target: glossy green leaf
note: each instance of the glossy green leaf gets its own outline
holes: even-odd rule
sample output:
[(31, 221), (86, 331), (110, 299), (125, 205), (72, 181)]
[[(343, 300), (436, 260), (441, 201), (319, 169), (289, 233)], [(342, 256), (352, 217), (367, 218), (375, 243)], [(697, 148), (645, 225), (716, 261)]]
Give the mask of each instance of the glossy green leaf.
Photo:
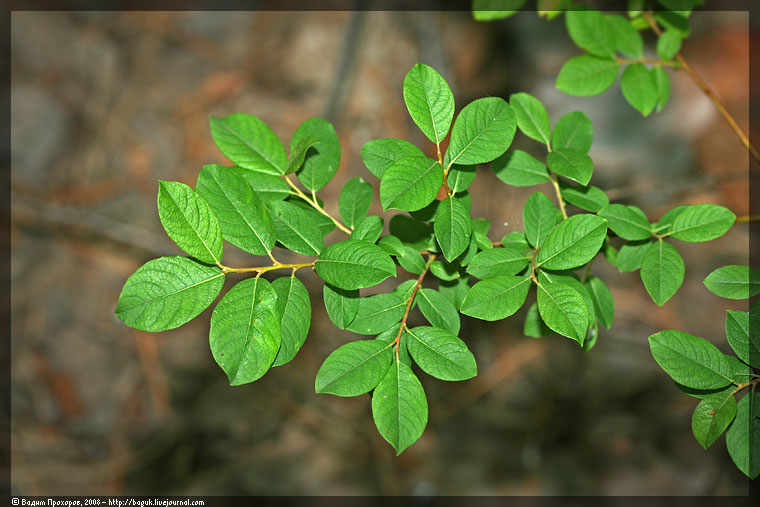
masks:
[(197, 193), (205, 198), (219, 221), (224, 239), (245, 251), (254, 255), (266, 255), (275, 246), (276, 231), (272, 220), (263, 203), (242, 176), (228, 168), (216, 165), (206, 165), (200, 172), (196, 186)]
[(607, 224), (605, 220), (594, 215), (582, 214), (565, 219), (554, 228), (546, 239), (537, 257), (538, 264), (545, 269), (556, 270), (562, 270), (575, 268), (584, 264), (593, 258), (602, 246), (607, 232)]
[(288, 174), (298, 171), (302, 167), (305, 160), (310, 149), (316, 146), (320, 142), (317, 138), (310, 136), (301, 137), (295, 144), (291, 143), (291, 149), (286, 168), (285, 173)]
[(454, 96), (445, 79), (433, 68), (418, 62), (406, 75), (403, 84), (403, 92), (404, 100), (410, 115), (415, 123), (431, 142), (438, 144), (447, 136), (454, 114)]
[(438, 287), (439, 292), (451, 302), (458, 311), (460, 310), (467, 293), (470, 288), (468, 276), (465, 275), (449, 281), (441, 280)]
[(685, 271), (685, 266), (682, 258), (676, 249), (671, 245), (662, 241), (658, 241), (651, 244), (642, 257), (640, 275), (645, 288), (657, 305), (661, 306), (675, 294), (683, 282)]
[(378, 385), (372, 395), (372, 415), (378, 430), (385, 440), (389, 442), (399, 454), (420, 438), (427, 424), (428, 414), (428, 406), (423, 387), (409, 366), (400, 361), (394, 361), (383, 379)]
[(613, 33), (614, 43), (616, 50), (630, 58), (639, 59), (643, 57), (643, 41), (642, 37), (630, 21), (619, 15), (606, 15), (605, 18)]
[(516, 126), (515, 114), (506, 101), (497, 97), (488, 97), (475, 100), (463, 108), (455, 120), (451, 134), (450, 143), (445, 155), (444, 162), (445, 167), (449, 167), (453, 164), (468, 165), (491, 162), (506, 151), (514, 137)]
[(525, 230), (525, 236), (529, 244), (535, 248), (540, 248), (546, 238), (557, 223), (562, 219), (562, 215), (555, 207), (551, 200), (544, 193), (533, 193), (527, 200), (523, 210), (523, 218)]
[(601, 12), (594, 10), (568, 10), (566, 13), (566, 25), (569, 36), (577, 46), (595, 56), (615, 58), (615, 35), (605, 16)]
[(396, 237), (391, 235), (390, 235), (380, 237), (377, 241), (377, 245), (385, 251), (391, 255), (400, 257), (404, 255), (404, 247), (400, 239)]
[(422, 256), (416, 249), (406, 246), (405, 246), (403, 255), (397, 258), (401, 267), (410, 273), (416, 274), (420, 274), (424, 271), (426, 264)]
[(420, 310), (429, 323), (435, 327), (444, 329), (453, 334), (458, 335), (460, 328), (460, 319), (457, 310), (451, 301), (439, 292), (433, 289), (426, 288), (418, 291), (416, 298), (417, 303)]
[(644, 240), (650, 238), (652, 235), (651, 227), (645, 214), (638, 208), (634, 206), (618, 204), (610, 204), (598, 211), (598, 215), (607, 220), (609, 229), (622, 238), (631, 241)]
[[(400, 337), (399, 335), (399, 331), (402, 325), (398, 323), (377, 336), (375, 339), (387, 343), (395, 343), (396, 338), (399, 336), (398, 357), (400, 361), (410, 367), (412, 366), (412, 360), (407, 349), (407, 344), (409, 339), (406, 330), (401, 331)], [(391, 349), (394, 354), (395, 354), (396, 349), (395, 344)]]
[(237, 113), (222, 117), (211, 117), (210, 124), (212, 137), (220, 151), (238, 166), (249, 169), (276, 175), (284, 174), (287, 166), (287, 155), (283, 144), (265, 123), (259, 119), (247, 114)]
[(666, 105), (670, 95), (671, 86), (670, 85), (670, 80), (664, 66), (658, 66), (653, 69), (653, 70), (658, 98), (657, 101), (656, 111), (661, 111)]
[(360, 294), (358, 289), (348, 290), (338, 288), (327, 283), (324, 284), (323, 295), (324, 303), (328, 316), (335, 326), (341, 329), (346, 329), (358, 314)]
[(405, 211), (415, 211), (423, 208), (435, 199), (442, 184), (443, 178), (443, 173), (439, 163), (426, 157), (407, 157), (399, 160), (387, 169), (383, 175), (380, 186), (380, 200), (384, 210), (397, 209)]
[(760, 333), (757, 328), (758, 322), (754, 321), (750, 325), (750, 314), (747, 312), (728, 310), (726, 320), (725, 327), (727, 340), (732, 348), (740, 359), (756, 368), (760, 368)]
[(527, 267), (530, 261), (530, 256), (522, 251), (512, 247), (505, 247), (501, 248), (495, 248), (479, 252), (468, 265), (467, 272), (479, 279), (485, 279), (503, 275), (515, 275)]
[(448, 281), (454, 280), (460, 277), (460, 275), (457, 265), (446, 262), (443, 262), (439, 260), (436, 260), (430, 264), (430, 272), (435, 276), (441, 280)]
[(296, 130), (290, 142), (292, 153), (301, 140), (312, 137), (319, 142), (310, 148), (300, 169), (297, 173), (298, 180), (309, 190), (315, 192), (327, 185), (337, 171), (341, 160), (341, 147), (336, 131), (331, 123), (321, 118), (311, 118), (302, 123)]
[(409, 338), (407, 345), (410, 354), (423, 371), (436, 378), (447, 381), (460, 381), (474, 377), (477, 373), (477, 366), (474, 356), (463, 341), (447, 330), (436, 327), (421, 326), (413, 328), (408, 331)]
[(704, 283), (708, 290), (721, 297), (734, 300), (747, 299), (753, 297), (760, 293), (760, 272), (748, 266), (734, 265), (730, 265), (721, 267), (713, 271), (705, 278)]
[(465, 166), (459, 165), (453, 165), (448, 173), (447, 180), (453, 194), (456, 194), (465, 191), (474, 181), (476, 173), (476, 168), (472, 165)]
[(428, 248), (433, 238), (433, 229), (431, 225), (422, 222), (411, 217), (399, 214), (392, 217), (389, 223), (389, 230), (391, 234), (399, 238), (405, 245), (418, 250), (423, 250)]
[(559, 175), (570, 179), (583, 185), (587, 185), (591, 178), (593, 171), (593, 161), (586, 153), (568, 148), (562, 148), (553, 151), (547, 155), (546, 161), (550, 170)]
[(737, 411), (737, 404), (733, 394), (719, 394), (707, 397), (700, 402), (695, 409), (692, 416), (692, 432), (697, 441), (706, 449), (711, 446), (733, 421)]
[(627, 66), (622, 75), (621, 80), (621, 88), (623, 95), (628, 102), (644, 116), (648, 116), (654, 109), (657, 104), (659, 96), (656, 78), (653, 71), (649, 69), (642, 64), (632, 64)]
[(525, 302), (531, 283), (530, 277), (526, 277), (502, 275), (481, 281), (472, 286), (462, 303), (460, 311), (466, 315), (480, 319), (490, 321), (501, 320), (515, 313)]
[(380, 180), (388, 168), (392, 166), (397, 160), (408, 157), (425, 157), (424, 153), (415, 146), (407, 141), (393, 138), (372, 140), (362, 146), (361, 156), (364, 163), (368, 170)]
[(281, 344), (281, 317), (278, 309), (277, 294), (268, 281), (262, 278), (251, 278), (239, 282), (222, 298), (215, 308), (211, 318), (209, 337), (210, 346), (213, 357), (227, 375), (231, 385), (239, 385), (255, 381), (266, 373), (273, 364)]
[(523, 92), (510, 95), (509, 104), (514, 112), (518, 127), (525, 135), (547, 146), (550, 146), (551, 132), (551, 125), (547, 111), (544, 105), (535, 97)]
[(390, 256), (374, 244), (365, 241), (350, 239), (327, 246), (321, 253), (315, 264), (315, 271), (322, 279), (334, 286), (347, 290), (371, 287), (378, 284), (387, 278), (395, 275), (396, 268)]
[(375, 388), (385, 376), (389, 369), (393, 356), (393, 350), (390, 344), (375, 340), (360, 340), (345, 344), (334, 351), (327, 357), (317, 373), (315, 381), (315, 392), (320, 393), (327, 393), (344, 397), (357, 396), (368, 392)]
[(139, 268), (127, 279), (118, 300), (114, 314), (129, 327), (145, 331), (158, 332), (176, 328), (189, 321), (198, 315), (210, 305), (220, 292), (224, 282), (224, 274), (218, 267), (205, 265), (185, 257), (163, 257), (149, 261)]
[(251, 170), (238, 167), (231, 167), (227, 169), (236, 172), (241, 175), (252, 188), (261, 201), (266, 204), (275, 201), (286, 199), (292, 192), (287, 183), (279, 176), (270, 174), (256, 170)]
[(400, 321), (404, 314), (407, 302), (397, 293), (381, 293), (359, 299), (359, 307), (356, 316), (348, 326), (347, 330), (360, 334), (367, 335), (376, 335), (381, 333)]
[(663, 60), (672, 60), (680, 50), (682, 41), (682, 37), (681, 34), (674, 30), (665, 30), (658, 38), (656, 46), (656, 51), (659, 58)]
[(609, 204), (609, 200), (604, 191), (597, 187), (593, 186), (572, 186), (561, 183), (561, 195), (566, 202), (574, 205), (584, 210), (595, 213), (599, 212), (602, 208)]
[(338, 205), (340, 216), (347, 227), (352, 228), (363, 218), (364, 218), (369, 210), (373, 194), (373, 190), (370, 184), (366, 182), (363, 178), (357, 177), (348, 181), (344, 186), (340, 194)]
[(537, 303), (540, 316), (543, 321), (550, 329), (563, 336), (573, 339), (582, 346), (585, 340), (588, 321), (588, 315), (585, 302), (581, 293), (572, 287), (561, 283), (541, 283), (537, 289)]
[(519, 150), (512, 150), (506, 152), (491, 164), (492, 168), (499, 179), (508, 184), (521, 187), (535, 185), (550, 181), (550, 177), (545, 164), (526, 152)]
[(273, 367), (285, 364), (292, 360), (305, 342), (311, 323), (311, 305), (307, 289), (301, 281), (294, 276), (277, 278), (271, 285), (277, 296), (277, 305), (281, 320), (281, 345), (274, 362)]
[(732, 380), (731, 369), (723, 353), (707, 340), (676, 330), (665, 330), (649, 336), (650, 349), (655, 360), (671, 378), (683, 386), (699, 389), (718, 389), (730, 384)]
[(617, 256), (617, 264), (618, 270), (622, 273), (636, 271), (641, 267), (642, 260), (645, 254), (652, 244), (651, 241), (646, 240), (637, 242), (627, 243), (621, 246)]
[(205, 199), (184, 183), (167, 181), (159, 181), (159, 189), (157, 203), (160, 220), (169, 237), (184, 251), (199, 260), (211, 264), (216, 264), (221, 261), (223, 250), (222, 231), (218, 220), (211, 207)]
[(593, 139), (593, 126), (590, 119), (583, 113), (578, 111), (574, 111), (566, 114), (559, 119), (554, 128), (552, 140), (552, 147), (554, 150), (567, 148), (586, 153), (590, 150)]
[(528, 310), (525, 317), (523, 329), (523, 332), (525, 336), (536, 338), (540, 338), (551, 335), (553, 332), (543, 321), (539, 313), (538, 307), (537, 303), (533, 303)]
[[(298, 207), (306, 213), (316, 225), (323, 238), (335, 229), (335, 223), (328, 217), (315, 209), (313, 206), (299, 198), (290, 197), (286, 202)], [(318, 203), (322, 206), (321, 200), (318, 198)]]
[(691, 242), (703, 242), (718, 238), (727, 232), (736, 220), (735, 214), (726, 208), (711, 204), (697, 204), (689, 207), (681, 212), (674, 220), (668, 232), (671, 236), (682, 241)]
[(500, 242), (503, 247), (509, 247), (514, 248), (521, 251), (529, 250), (530, 247), (527, 241), (523, 232), (513, 231), (502, 238)]
[(579, 278), (575, 274), (571, 273), (567, 274), (547, 271), (543, 270), (538, 270), (538, 283), (546, 286), (550, 284), (561, 284), (569, 286), (578, 292), (582, 296), (587, 317), (587, 328), (593, 327), (596, 323), (595, 304), (591, 293), (586, 286), (581, 283)]
[(583, 97), (600, 94), (609, 88), (616, 81), (619, 65), (615, 60), (599, 58), (588, 55), (583, 55), (569, 59), (561, 69), (556, 81), (556, 88), (570, 95)]
[(269, 204), (272, 220), (278, 241), (287, 248), (297, 253), (308, 256), (317, 256), (324, 249), (324, 240), (322, 232), (310, 213), (304, 209), (288, 201), (277, 201)]
[(609, 329), (612, 325), (614, 314), (614, 300), (612, 294), (606, 284), (600, 279), (592, 275), (585, 284), (592, 297), (596, 317), (603, 326)]
[(726, 432), (726, 442), (729, 454), (738, 468), (751, 479), (757, 478), (760, 473), (760, 392), (749, 392), (741, 398), (738, 403), (735, 420)]
[(356, 225), (351, 235), (351, 239), (359, 240), (363, 240), (374, 244), (379, 238), (382, 233), (384, 226), (383, 218), (376, 215), (370, 215), (360, 220)]
[(434, 226), (434, 230), (437, 241), (440, 246), (445, 258), (450, 261), (459, 256), (467, 247), (469, 243), (472, 230), (469, 213), (461, 202), (449, 196), (441, 202), (436, 212)]

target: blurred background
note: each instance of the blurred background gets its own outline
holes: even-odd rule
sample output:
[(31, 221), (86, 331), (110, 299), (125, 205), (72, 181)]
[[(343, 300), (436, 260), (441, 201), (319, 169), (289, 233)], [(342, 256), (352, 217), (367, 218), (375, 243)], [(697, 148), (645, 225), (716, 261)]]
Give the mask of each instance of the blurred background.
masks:
[[(553, 87), (562, 63), (580, 52), (568, 38), (562, 17), (548, 23), (529, 11), (497, 23), (477, 24), (468, 12), (259, 12), (12, 12), (12, 178), (11, 268), (12, 284), (12, 490), (15, 494), (338, 495), (342, 494), (539, 495), (742, 495), (748, 483), (730, 461), (723, 436), (705, 452), (691, 435), (691, 413), (698, 401), (682, 394), (652, 360), (646, 337), (664, 328), (677, 329), (705, 337), (725, 351), (725, 309), (746, 309), (746, 303), (721, 299), (706, 290), (701, 281), (717, 266), (748, 263), (749, 225), (739, 224), (715, 242), (694, 244), (675, 242), (686, 263), (686, 278), (677, 295), (659, 309), (646, 294), (637, 273), (620, 274), (602, 258), (590, 270), (608, 283), (615, 297), (615, 321), (589, 353), (558, 336), (537, 340), (521, 336), (525, 308), (504, 322), (489, 323), (463, 317), (461, 336), (476, 354), (480, 375), (469, 382), (445, 383), (421, 374), (431, 412), (423, 437), (399, 457), (374, 429), (368, 395), (347, 399), (314, 394), (314, 376), (325, 357), (339, 345), (360, 337), (334, 328), (323, 309), (321, 283), (313, 272), (298, 272), (310, 292), (313, 311), (310, 335), (295, 360), (248, 386), (231, 388), (210, 354), (207, 335), (211, 310), (176, 330), (153, 335), (128, 328), (112, 315), (123, 283), (144, 261), (181, 252), (164, 234), (156, 212), (157, 178), (193, 184), (204, 163), (230, 163), (213, 147), (208, 118), (242, 111), (264, 119), (286, 145), (298, 124), (317, 115), (334, 122), (343, 150), (339, 173), (320, 194), (333, 214), (343, 182), (361, 175), (377, 190), (379, 183), (363, 166), (359, 149), (370, 139), (400, 136), (431, 152), (432, 147), (408, 117), (401, 93), (404, 74), (419, 60), (439, 70), (453, 88), (458, 110), (474, 98), (527, 91), (545, 102), (553, 122), (568, 111), (583, 110), (594, 122), (594, 184), (607, 190), (613, 200), (642, 207), (653, 221), (677, 204), (709, 202), (727, 206), (740, 216), (749, 213), (748, 155), (712, 104), (683, 72), (671, 71), (672, 97), (663, 112), (644, 118), (624, 101), (618, 83), (597, 98), (573, 98)], [(749, 18), (744, 12), (701, 12), (692, 16), (693, 35), (684, 42), (683, 55), (713, 88), (746, 131), (749, 118)], [(490, 218), (492, 241), (522, 227), (522, 205), (533, 190), (506, 186), (484, 165), (471, 188), (474, 216)], [(247, 255), (226, 244), (226, 265), (254, 265)], [(513, 146), (539, 155), (541, 146), (518, 133)], [(230, 275), (225, 291), (243, 275)], [(382, 213), (376, 200), (370, 213)], [(342, 239), (338, 230), (327, 241)]]

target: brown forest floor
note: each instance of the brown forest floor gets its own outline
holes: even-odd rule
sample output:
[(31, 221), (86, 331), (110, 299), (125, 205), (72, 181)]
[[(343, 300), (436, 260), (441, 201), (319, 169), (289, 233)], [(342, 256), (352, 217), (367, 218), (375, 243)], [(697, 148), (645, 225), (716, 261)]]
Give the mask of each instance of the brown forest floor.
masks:
[[(554, 122), (568, 110), (584, 110), (594, 122), (594, 181), (618, 201), (639, 205), (655, 220), (675, 204), (709, 202), (728, 206), (739, 215), (748, 213), (748, 155), (708, 101), (686, 75), (674, 72), (671, 100), (663, 112), (644, 119), (623, 101), (618, 84), (597, 98), (566, 97), (552, 85), (562, 63), (575, 54), (561, 18), (548, 24), (529, 12), (499, 23), (476, 24), (466, 12), (12, 13), (12, 488), (16, 494), (305, 494), (745, 494), (747, 483), (730, 462), (723, 438), (705, 452), (692, 437), (689, 424), (696, 401), (681, 394), (650, 357), (646, 337), (663, 328), (674, 328), (703, 336), (725, 349), (724, 310), (747, 308), (711, 295), (701, 282), (718, 265), (748, 263), (748, 225), (736, 226), (720, 240), (705, 244), (678, 244), (687, 266), (685, 285), (662, 309), (651, 303), (636, 273), (622, 274), (602, 260), (591, 271), (606, 280), (615, 295), (615, 322), (589, 354), (558, 336), (537, 341), (521, 336), (523, 311), (501, 324), (463, 319), (462, 335), (478, 357), (479, 377), (465, 383), (446, 383), (422, 376), (430, 407), (430, 420), (423, 438), (398, 458), (373, 427), (368, 396), (344, 399), (313, 393), (314, 374), (330, 351), (356, 336), (332, 327), (321, 303), (321, 286), (313, 273), (303, 273), (314, 309), (309, 339), (295, 360), (246, 387), (230, 388), (207, 348), (209, 311), (177, 330), (153, 335), (129, 329), (112, 315), (124, 279), (149, 258), (179, 253), (162, 231), (155, 207), (158, 178), (193, 184), (203, 163), (227, 163), (211, 142), (208, 116), (244, 112), (263, 118), (286, 144), (297, 125), (317, 115), (334, 121), (344, 152), (337, 177), (320, 195), (334, 212), (342, 183), (359, 174), (379, 188), (360, 160), (361, 145), (377, 137), (400, 137), (430, 148), (406, 114), (401, 91), (404, 74), (418, 60), (432, 65), (448, 78), (460, 108), (472, 99), (528, 91), (544, 101)], [(693, 36), (685, 42), (684, 55), (707, 80), (745, 128), (749, 120), (748, 19), (745, 13), (696, 13)], [(481, 167), (473, 186), (473, 215), (491, 219), (493, 241), (522, 226), (522, 205), (533, 190), (502, 185), (487, 167)], [(538, 145), (518, 134), (514, 146), (533, 151)], [(247, 265), (242, 252), (229, 248), (231, 265)]]

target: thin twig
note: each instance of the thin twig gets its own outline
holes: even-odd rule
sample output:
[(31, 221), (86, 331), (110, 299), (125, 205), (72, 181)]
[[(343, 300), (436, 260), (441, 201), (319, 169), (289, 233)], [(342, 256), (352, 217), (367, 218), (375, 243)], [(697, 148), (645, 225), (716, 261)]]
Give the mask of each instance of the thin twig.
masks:
[(329, 218), (338, 228), (350, 236), (352, 231), (331, 215), (321, 207), (315, 197), (313, 200), (303, 193), (287, 175), (283, 177), (284, 179), (297, 195), (322, 214)]
[(419, 276), (414, 288), (410, 296), (407, 301), (405, 312), (402, 319), (399, 331), (394, 341), (396, 358), (398, 361), (400, 340), (404, 329), (416, 295), (432, 263), (436, 259), (436, 254), (431, 254), (428, 258), (424, 270)]

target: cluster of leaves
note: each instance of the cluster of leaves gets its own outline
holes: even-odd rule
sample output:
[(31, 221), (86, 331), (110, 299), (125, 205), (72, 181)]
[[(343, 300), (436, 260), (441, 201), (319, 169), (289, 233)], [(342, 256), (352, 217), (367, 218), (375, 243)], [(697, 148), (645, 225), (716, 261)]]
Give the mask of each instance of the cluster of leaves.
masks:
[[(695, 438), (706, 450), (725, 432), (727, 449), (736, 466), (752, 480), (760, 474), (760, 394), (756, 390), (760, 377), (753, 373), (753, 369), (760, 369), (760, 302), (755, 302), (748, 312), (727, 310), (725, 326), (726, 338), (735, 355), (724, 354), (708, 340), (675, 330), (664, 330), (649, 337), (651, 351), (655, 360), (674, 381), (679, 389), (688, 395), (701, 400), (694, 410), (692, 418), (692, 430)], [(718, 296), (730, 299), (747, 299), (760, 294), (760, 272), (746, 266), (731, 265), (716, 269), (704, 281), (707, 288)], [(736, 396), (743, 394), (737, 403)]]
[[(591, 121), (580, 111), (565, 115), (552, 127), (547, 111), (538, 99), (525, 93), (513, 94), (508, 102), (498, 97), (478, 99), (463, 107), (454, 121), (455, 99), (445, 79), (431, 67), (418, 63), (406, 75), (402, 91), (410, 116), (435, 147), (436, 159), (402, 139), (376, 139), (362, 147), (362, 161), (379, 180), (379, 200), (384, 210), (401, 210), (390, 219), (386, 235), (383, 216), (368, 215), (374, 193), (372, 186), (359, 177), (346, 182), (337, 205), (342, 222), (325, 211), (316, 193), (330, 182), (339, 165), (341, 150), (334, 128), (316, 117), (301, 124), (291, 138), (289, 154), (274, 133), (260, 119), (241, 113), (211, 120), (211, 134), (220, 150), (235, 166), (204, 165), (194, 188), (179, 182), (159, 182), (158, 215), (169, 237), (191, 257), (166, 257), (149, 261), (126, 280), (115, 314), (130, 327), (153, 332), (176, 328), (197, 316), (217, 298), (228, 273), (256, 273), (255, 277), (238, 282), (218, 301), (211, 318), (209, 337), (211, 352), (233, 386), (256, 381), (272, 367), (288, 363), (303, 345), (310, 325), (311, 305), (306, 287), (294, 276), (299, 269), (311, 268), (324, 280), (323, 301), (328, 315), (336, 327), (373, 338), (345, 343), (328, 356), (315, 377), (316, 392), (355, 397), (372, 391), (372, 414), (380, 434), (400, 453), (420, 437), (427, 423), (427, 399), (412, 364), (432, 377), (448, 381), (469, 379), (477, 374), (476, 360), (459, 334), (461, 314), (488, 321), (506, 319), (526, 304), (531, 287), (536, 286), (536, 300), (527, 311), (524, 326), (526, 336), (541, 337), (555, 332), (590, 350), (597, 338), (599, 325), (610, 327), (615, 309), (610, 291), (601, 279), (589, 275), (590, 264), (599, 253), (626, 272), (640, 267), (645, 287), (659, 305), (671, 297), (683, 280), (683, 262), (665, 237), (702, 242), (722, 235), (736, 219), (727, 209), (707, 204), (676, 207), (653, 226), (639, 208), (611, 203), (602, 190), (589, 185), (594, 165), (588, 154), (594, 136)], [(495, 243), (488, 238), (489, 220), (471, 217), (470, 187), (476, 175), (475, 165), (491, 163), (497, 177), (509, 185), (530, 186), (550, 182), (560, 209), (542, 192), (531, 194), (523, 209), (524, 231), (513, 231)], [(235, 269), (222, 264), (224, 240), (255, 256), (269, 256), (271, 265)], [(521, 150), (508, 150), (517, 130), (546, 147), (545, 162)], [(397, 275), (397, 266), (418, 278), (405, 281), (389, 292), (362, 296), (361, 292)], [(272, 254), (276, 246), (314, 259), (302, 263), (282, 264)], [(415, 306), (430, 325), (409, 327), (406, 320)], [(351, 237), (326, 246), (324, 239), (336, 226)], [(261, 275), (275, 270), (289, 270), (291, 275), (268, 281)], [(439, 278), (437, 288), (422, 286), (427, 274)], [(627, 241), (618, 251), (611, 243), (618, 237)], [(306, 191), (292, 180), (293, 173)]]
[[(551, 19), (564, 12), (567, 31), (572, 41), (586, 53), (572, 58), (563, 65), (556, 80), (556, 87), (569, 95), (586, 97), (600, 94), (612, 86), (617, 79), (620, 69), (624, 68), (620, 81), (622, 94), (628, 103), (645, 116), (664, 107), (670, 96), (670, 81), (665, 67), (678, 68), (680, 63), (675, 59), (681, 48), (682, 40), (690, 35), (689, 16), (695, 7), (702, 4), (702, 0), (657, 0), (650, 3), (651, 12), (644, 11), (647, 3), (643, 0), (628, 0), (628, 18), (618, 14), (604, 14), (586, 5), (568, 0), (538, 0), (538, 14)], [(525, 0), (473, 0), (473, 14), (476, 20), (488, 21), (506, 18), (518, 12), (525, 5)], [(665, 28), (661, 31), (657, 28), (656, 59), (644, 58), (644, 41), (640, 32), (652, 28), (654, 23)]]

